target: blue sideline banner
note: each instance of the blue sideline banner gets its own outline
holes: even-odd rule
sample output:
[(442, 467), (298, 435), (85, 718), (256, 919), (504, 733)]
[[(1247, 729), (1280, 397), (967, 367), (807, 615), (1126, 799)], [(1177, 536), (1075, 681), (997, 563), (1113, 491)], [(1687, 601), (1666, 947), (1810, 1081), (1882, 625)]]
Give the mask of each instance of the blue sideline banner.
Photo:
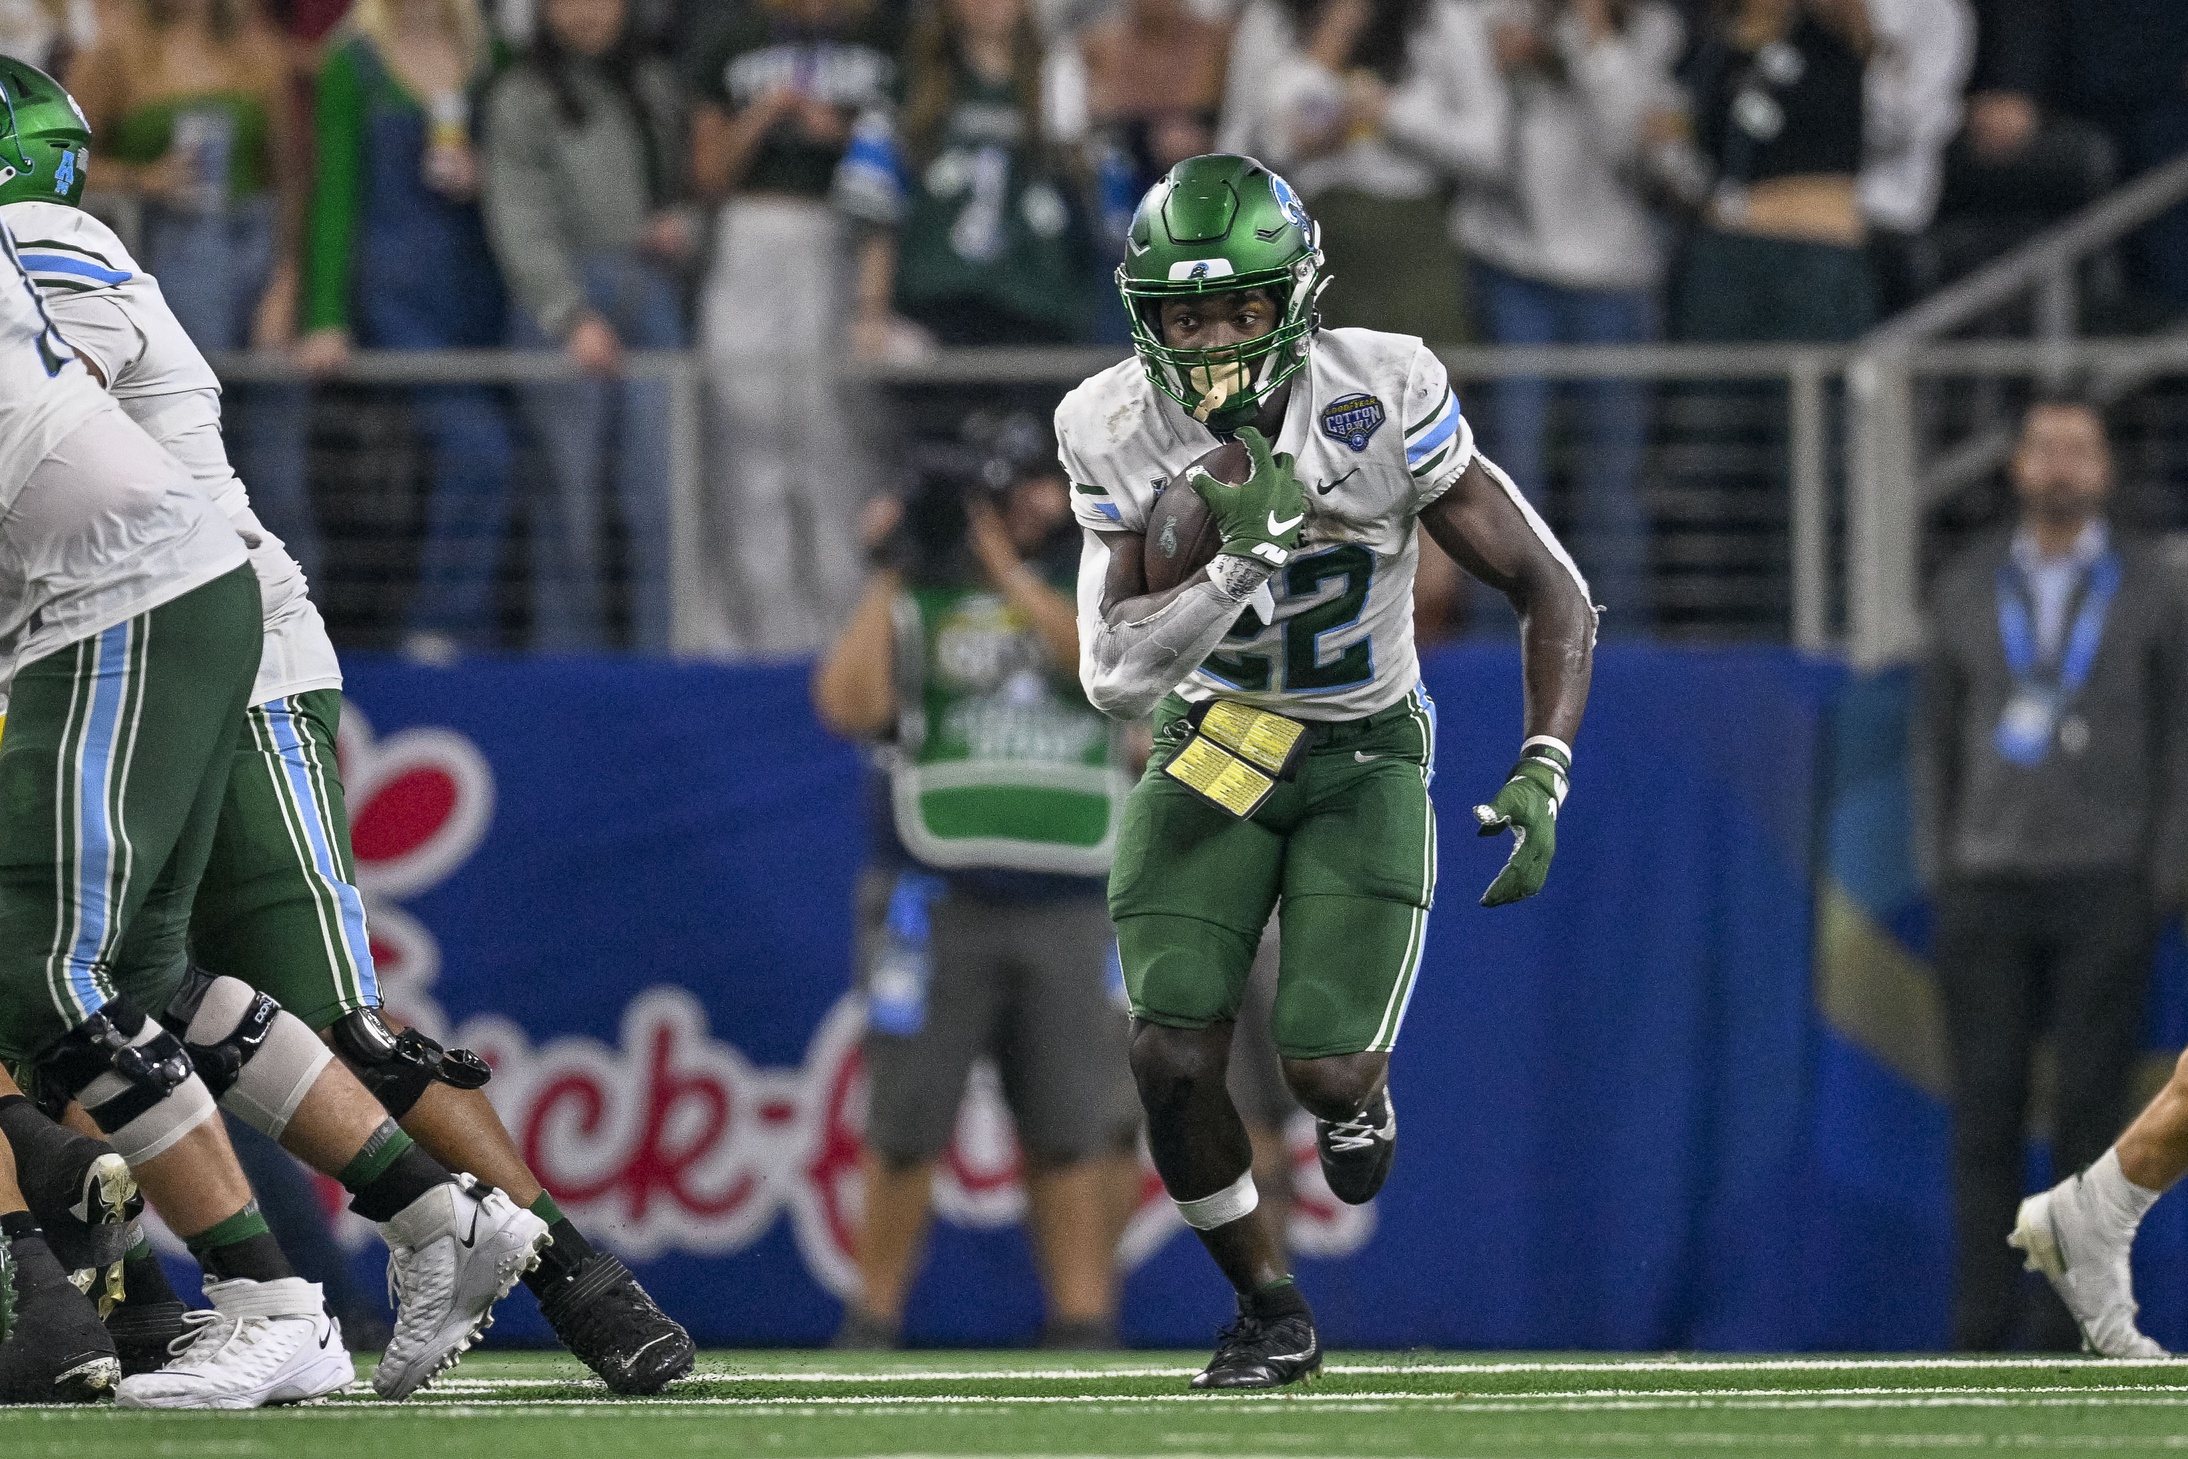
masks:
[[(1813, 1174), (1819, 1032), (1809, 985), (1819, 762), (1839, 670), (1777, 650), (1604, 649), (1549, 890), (1495, 913), (1476, 905), (1508, 844), (1476, 839), (1469, 807), (1500, 785), (1521, 740), (1517, 653), (1469, 646), (1433, 656), (1425, 679), (1438, 704), (1441, 885), (1423, 970), (1393, 1067), (1404, 1132), (1396, 1175), (1371, 1208), (1342, 1208), (1315, 1184), (1309, 1131), (1300, 1130), (1299, 1272), (1336, 1347), (1775, 1348), (1804, 1346), (1838, 1263), (1905, 1264), (1909, 1254), (1880, 1247), (1820, 1252), (1801, 1210)], [(803, 668), (730, 668), (619, 660), (478, 660), (451, 670), (365, 657), (352, 661), (342, 751), (383, 990), (392, 1010), (494, 1062), (493, 1096), (534, 1166), (580, 1226), (621, 1253), (703, 1344), (814, 1344), (829, 1338), (849, 1290), (863, 1093), (851, 972), (851, 897), (862, 845), (859, 756), (813, 720)], [(940, 1183), (934, 1241), (907, 1318), (915, 1342), (1006, 1345), (1031, 1339), (1040, 1319), (1015, 1148), (994, 1088), (976, 1082)], [(1134, 1342), (1202, 1346), (1229, 1313), (1228, 1293), (1150, 1178), (1126, 1241), (1125, 1335)], [(528, 1298), (518, 1294), (496, 1335), (547, 1336)], [(379, 1260), (360, 1221), (345, 1217), (361, 1275)]]

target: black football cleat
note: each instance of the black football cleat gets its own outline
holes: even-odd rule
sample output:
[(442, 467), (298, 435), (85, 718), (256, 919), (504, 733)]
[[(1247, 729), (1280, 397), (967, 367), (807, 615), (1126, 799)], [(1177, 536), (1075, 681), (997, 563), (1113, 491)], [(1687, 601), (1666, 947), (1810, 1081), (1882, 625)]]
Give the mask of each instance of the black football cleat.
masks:
[(1347, 1204), (1360, 1205), (1372, 1200), (1384, 1184), (1393, 1165), (1397, 1131), (1394, 1108), (1387, 1087), (1358, 1115), (1342, 1122), (1316, 1120), (1316, 1141), (1321, 1170), (1334, 1196)]
[(0, 1404), (86, 1403), (112, 1397), (121, 1375), (116, 1349), (91, 1302), (70, 1282), (41, 1236), (27, 1235), (7, 1242), (12, 1257), (0, 1270), (0, 1279), (10, 1282), (12, 1314), (5, 1341), (0, 1341)]
[(540, 1301), (541, 1310), (561, 1342), (619, 1395), (641, 1396), (659, 1393), (667, 1384), (692, 1372), (696, 1350), (687, 1332), (660, 1309), (619, 1259), (598, 1250), (587, 1255), (566, 1279), (551, 1287)]
[(1311, 1313), (1301, 1310), (1266, 1318), (1256, 1316), (1242, 1304), (1240, 1315), (1220, 1332), (1217, 1350), (1206, 1368), (1192, 1378), (1190, 1385), (1195, 1390), (1271, 1389), (1310, 1379), (1320, 1371), (1323, 1356)]
[(42, 1143), (34, 1158), (17, 1160), (21, 1191), (57, 1259), (66, 1270), (90, 1272), (99, 1277), (121, 1262), (133, 1238), (131, 1224), (143, 1210), (144, 1200), (127, 1165), (109, 1145), (56, 1128), (57, 1139)]
[(165, 1366), (171, 1355), (171, 1345), (185, 1334), (185, 1306), (179, 1299), (134, 1302), (126, 1301), (105, 1316), (105, 1326), (113, 1341), (124, 1377), (154, 1372)]

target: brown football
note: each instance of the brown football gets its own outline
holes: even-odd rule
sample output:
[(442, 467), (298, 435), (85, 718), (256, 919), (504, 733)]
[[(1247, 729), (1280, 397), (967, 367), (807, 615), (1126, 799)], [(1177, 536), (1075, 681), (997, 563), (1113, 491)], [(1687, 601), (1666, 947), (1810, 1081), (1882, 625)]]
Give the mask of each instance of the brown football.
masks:
[(1161, 592), (1201, 572), (1220, 550), (1221, 536), (1215, 519), (1198, 493), (1187, 482), (1202, 472), (1223, 483), (1237, 485), (1248, 479), (1253, 465), (1246, 447), (1234, 441), (1224, 443), (1184, 468), (1161, 493), (1148, 519), (1143, 551), (1143, 574), (1148, 593)]

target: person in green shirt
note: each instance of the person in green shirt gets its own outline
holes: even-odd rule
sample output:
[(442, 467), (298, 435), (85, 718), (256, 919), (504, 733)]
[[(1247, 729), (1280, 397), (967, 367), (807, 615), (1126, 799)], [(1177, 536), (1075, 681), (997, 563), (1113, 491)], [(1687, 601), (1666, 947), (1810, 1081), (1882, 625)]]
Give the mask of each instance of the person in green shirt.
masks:
[[(165, 300), (195, 344), (204, 351), (287, 348), (295, 333), (299, 283), (297, 241), (308, 175), (290, 101), (291, 74), (281, 40), (240, 0), (131, 0), (102, 9), (100, 40), (69, 65), (67, 83), (96, 139), (98, 188), (138, 198), (143, 207), (136, 256), (161, 282)], [(313, 577), (320, 571), (320, 538), (307, 487), (307, 396), (294, 385), (251, 384), (226, 391), (226, 438), (264, 521)]]
[(911, 321), (942, 345), (1066, 343), (1085, 337), (1091, 315), (1095, 265), (1075, 159), (1043, 134), (1043, 52), (1027, 0), (946, 0), (915, 27), (908, 44), (901, 107), (865, 118), (836, 182), (839, 205), (872, 228), (861, 259), (858, 339), (868, 353), (883, 349), (892, 313)]
[[(490, 75), (492, 58), (476, 0), (360, 0), (334, 37), (317, 93), (318, 165), (306, 227), (302, 362), (317, 374), (339, 372), (352, 345), (378, 349), (494, 348), (506, 342), (505, 296), (479, 207), (480, 169), (473, 141), (472, 98)], [(510, 511), (511, 438), (498, 392), (480, 386), (434, 386), (413, 392), (413, 414), (432, 461), (417, 593), (410, 609), (406, 647), (428, 658), (494, 644), (493, 580)]]
[(1023, 415), (1001, 432), (985, 473), (928, 460), (857, 612), (815, 672), (814, 702), (823, 721), (841, 734), (884, 741), (888, 789), (871, 809), (873, 845), (861, 892), (870, 1102), (862, 1161), (865, 1194), (857, 1250), (861, 1290), (848, 1306), (839, 1346), (895, 1346), (922, 1242), (936, 1164), (948, 1146), (976, 1060), (994, 1059), (1026, 1163), (1030, 1221), (1047, 1299), (1044, 1346), (1115, 1346), (1116, 1239), (1139, 1174), (1130, 1152), (1138, 1124), (1104, 883), (1130, 781), (1128, 732), (1109, 724), (1080, 690), (1069, 494), (1040, 423)]

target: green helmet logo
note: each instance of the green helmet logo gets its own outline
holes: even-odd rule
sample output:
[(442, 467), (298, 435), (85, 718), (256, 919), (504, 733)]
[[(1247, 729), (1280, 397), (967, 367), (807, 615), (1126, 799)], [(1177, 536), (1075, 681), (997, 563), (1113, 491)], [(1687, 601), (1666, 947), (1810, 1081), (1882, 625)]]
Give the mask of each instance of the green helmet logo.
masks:
[[(1273, 393), (1304, 365), (1318, 319), (1315, 302), (1327, 282), (1316, 226), (1290, 184), (1254, 159), (1213, 153), (1179, 162), (1139, 203), (1129, 231), (1127, 256), (1115, 275), (1130, 317), (1135, 350), (1152, 383), (1205, 423), (1224, 431), (1250, 422)], [(1277, 305), (1278, 321), (1272, 332), (1243, 344), (1211, 349), (1175, 349), (1163, 339), (1160, 314), (1163, 301), (1253, 290), (1268, 289)]]
[(13, 58), (0, 57), (0, 204), (34, 200), (78, 206), (84, 189), (89, 159), (90, 128), (74, 98), (55, 80), (36, 68)]

